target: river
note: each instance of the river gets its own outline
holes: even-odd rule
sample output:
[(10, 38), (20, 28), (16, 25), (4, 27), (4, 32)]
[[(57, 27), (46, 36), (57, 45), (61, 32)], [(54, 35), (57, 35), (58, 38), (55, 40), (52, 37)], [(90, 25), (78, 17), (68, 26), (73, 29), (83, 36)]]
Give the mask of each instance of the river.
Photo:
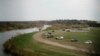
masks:
[(0, 32), (0, 56), (9, 56), (9, 55), (3, 52), (4, 47), (3, 49), (3, 43), (12, 37), (17, 35), (20, 34), (29, 33), (39, 31), (39, 29), (37, 28), (30, 28), (26, 29), (14, 30), (2, 32)]
[[(0, 56), (11, 56), (7, 54), (2, 50), (4, 50), (3, 46), (4, 42), (11, 38), (12, 37), (17, 36), (15, 35), (27, 33), (35, 32), (39, 31), (39, 28), (35, 27), (36, 28), (31, 28), (23, 29), (13, 30), (2, 32), (0, 32)], [(52, 26), (50, 25), (44, 25), (41, 30), (45, 30), (47, 28)]]

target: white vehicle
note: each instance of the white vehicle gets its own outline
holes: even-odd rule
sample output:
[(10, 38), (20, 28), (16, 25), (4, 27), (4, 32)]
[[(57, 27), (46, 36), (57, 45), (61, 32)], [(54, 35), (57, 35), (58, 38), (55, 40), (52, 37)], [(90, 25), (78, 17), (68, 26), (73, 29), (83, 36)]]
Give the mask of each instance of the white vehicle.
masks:
[(58, 37), (55, 38), (61, 40), (65, 38), (62, 36)]
[(90, 40), (88, 40), (83, 43), (87, 44), (91, 44), (94, 43)]

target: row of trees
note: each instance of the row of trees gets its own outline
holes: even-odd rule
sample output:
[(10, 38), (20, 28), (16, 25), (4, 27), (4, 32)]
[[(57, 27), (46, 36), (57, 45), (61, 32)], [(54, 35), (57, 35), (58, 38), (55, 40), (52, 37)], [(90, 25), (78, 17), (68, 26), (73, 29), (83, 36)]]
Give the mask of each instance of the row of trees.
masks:
[(77, 25), (75, 24), (80, 25), (89, 25), (91, 27), (100, 27), (100, 23), (97, 23), (97, 21), (93, 21), (85, 20), (53, 20), (55, 21), (50, 21), (49, 24), (60, 24), (73, 25)]
[(25, 21), (15, 22), (17, 21), (13, 22), (15, 21), (11, 22), (0, 22), (0, 31), (10, 30), (15, 29), (20, 29), (25, 28), (36, 27), (34, 26), (40, 27), (44, 25), (44, 24), (48, 24), (53, 25), (58, 24), (62, 25), (63, 23), (64, 27), (67, 26), (67, 28), (73, 27), (77, 27), (75, 28), (80, 27), (89, 27), (87, 26), (94, 27), (100, 27), (100, 23), (98, 23), (95, 21), (81, 20), (54, 20), (52, 21)]
[(27, 28), (31, 27), (35, 27), (36, 26), (34, 22), (0, 22), (0, 31), (10, 30), (17, 29)]

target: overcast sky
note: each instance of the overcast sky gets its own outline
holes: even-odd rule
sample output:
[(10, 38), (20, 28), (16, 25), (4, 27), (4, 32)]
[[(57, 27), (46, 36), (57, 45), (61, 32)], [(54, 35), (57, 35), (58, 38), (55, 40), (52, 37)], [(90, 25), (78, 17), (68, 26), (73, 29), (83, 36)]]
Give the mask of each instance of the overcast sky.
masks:
[(97, 2), (100, 3), (100, 0), (0, 0), (0, 21), (17, 21), (15, 20), (20, 21), (25, 21), (29, 20), (27, 21), (42, 20), (49, 20), (64, 19), (79, 19), (79, 20), (81, 19), (84, 20), (82, 19), (87, 20), (99, 20), (100, 22), (99, 16), (100, 12), (99, 10), (100, 8), (98, 8), (99, 6), (97, 3)]

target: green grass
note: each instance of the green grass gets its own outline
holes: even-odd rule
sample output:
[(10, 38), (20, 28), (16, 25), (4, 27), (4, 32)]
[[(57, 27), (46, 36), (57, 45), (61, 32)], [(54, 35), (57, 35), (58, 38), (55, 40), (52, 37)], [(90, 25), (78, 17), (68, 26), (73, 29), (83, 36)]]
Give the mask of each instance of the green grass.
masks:
[(83, 43), (84, 42), (91, 39), (90, 36), (92, 36), (88, 33), (90, 32), (68, 32), (64, 34), (65, 40), (68, 39), (77, 38), (75, 39), (79, 40), (79, 42)]
[[(13, 45), (14, 43), (16, 47), (22, 49), (26, 49), (32, 51), (32, 53), (36, 55), (37, 56), (84, 56), (84, 55), (76, 53), (72, 51), (69, 51), (66, 49), (61, 48), (53, 46), (48, 45), (41, 43), (40, 43), (36, 41), (32, 38), (33, 34), (36, 34), (34, 33), (30, 33), (21, 35), (18, 36), (13, 39)], [(31, 55), (30, 54), (30, 56), (31, 56)], [(32, 56), (33, 56), (33, 55), (32, 54)]]
[(25, 34), (17, 36), (13, 39), (13, 43), (18, 47), (24, 48), (28, 47), (32, 48), (31, 47), (33, 43), (32, 42), (32, 35), (36, 33), (27, 33), (29, 34)]
[[(54, 30), (56, 31), (51, 33), (54, 35), (54, 38), (62, 36), (64, 36), (64, 39), (61, 41), (69, 41), (74, 38), (76, 39), (81, 43), (83, 43), (88, 40), (92, 40), (92, 38), (93, 34), (91, 32), (93, 31), (89, 32), (67, 32), (59, 30)], [(52, 31), (47, 31), (44, 33), (50, 32)]]
[[(57, 42), (62, 44), (67, 45), (75, 46), (75, 47), (87, 49), (89, 46), (92, 47), (93, 47), (93, 46), (85, 44), (84, 42), (88, 40), (92, 40), (94, 46), (98, 46), (97, 43), (100, 43), (98, 40), (99, 40), (99, 36), (100, 30), (96, 30), (98, 29), (94, 30), (93, 30), (89, 32), (68, 32), (60, 30), (55, 30), (55, 32), (53, 32), (51, 30), (46, 31), (45, 33), (52, 32), (53, 36), (54, 34), (54, 37), (49, 39), (49, 40)], [(64, 39), (62, 40), (57, 40), (54, 38), (59, 37), (61, 36), (64, 36)], [(74, 38), (78, 40), (77, 42), (71, 42), (71, 38), (72, 40)], [(98, 36), (98, 37), (97, 38), (97, 36)]]
[[(94, 41), (95, 37), (92, 37), (96, 35), (95, 34), (98, 36), (100, 32), (100, 30), (92, 30), (94, 31), (86, 32), (67, 32), (63, 34), (65, 38), (66, 42), (68, 38), (69, 39), (75, 38), (78, 39), (80, 43), (84, 43), (85, 41), (90, 40)], [(99, 39), (99, 38), (98, 37), (98, 39)]]
[[(49, 40), (57, 42), (65, 45), (69, 45), (74, 46), (80, 48), (84, 48), (85, 49), (89, 47), (93, 49), (93, 48), (97, 50), (96, 51), (100, 50), (99, 46), (100, 48), (100, 41), (99, 43), (100, 39), (100, 34), (99, 36), (100, 32), (100, 28), (98, 29), (93, 29), (92, 31), (88, 32), (67, 32), (59, 30), (54, 30), (56, 31), (51, 33), (54, 35), (54, 38), (49, 39)], [(83, 43), (88, 40), (92, 40), (93, 43), (90, 45)], [(62, 40), (56, 40), (55, 38), (60, 36), (64, 36), (64, 39)], [(71, 38), (72, 39), (75, 38), (79, 41), (77, 42), (71, 42)], [(47, 31), (44, 33), (51, 32), (51, 30), (50, 30), (48, 31)]]

